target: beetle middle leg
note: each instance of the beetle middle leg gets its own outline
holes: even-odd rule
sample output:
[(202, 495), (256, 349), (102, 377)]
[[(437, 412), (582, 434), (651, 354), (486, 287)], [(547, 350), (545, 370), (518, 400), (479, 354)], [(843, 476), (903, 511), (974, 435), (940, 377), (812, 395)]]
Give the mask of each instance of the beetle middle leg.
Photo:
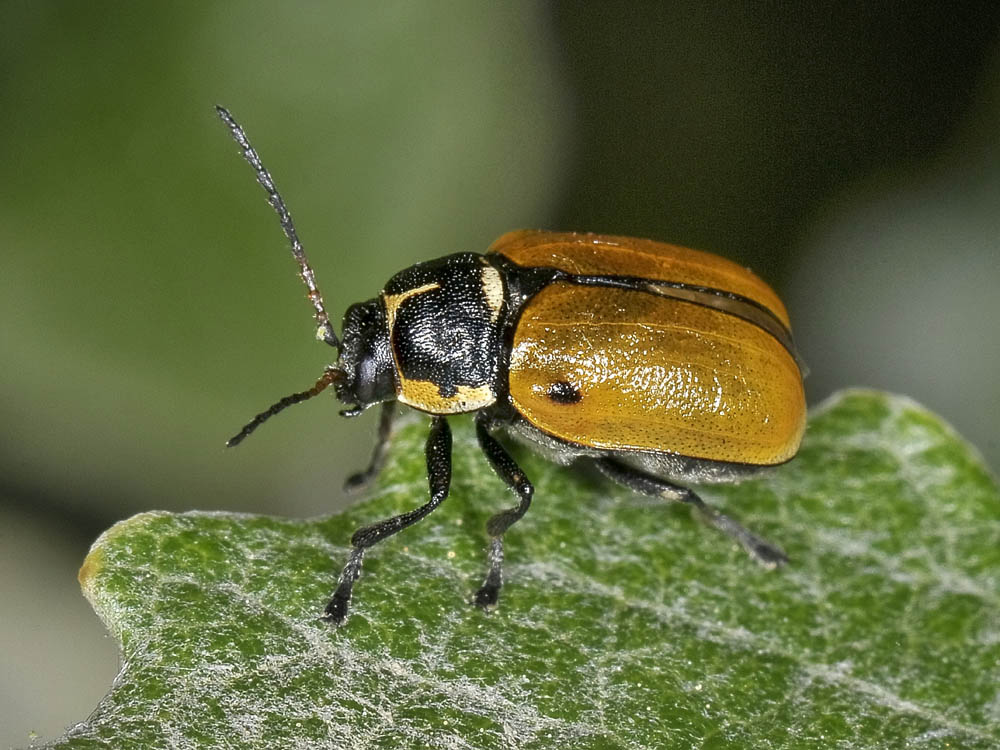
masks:
[(687, 503), (694, 507), (705, 521), (740, 544), (752, 558), (767, 567), (772, 568), (789, 561), (787, 556), (777, 547), (751, 532), (734, 519), (716, 510), (707, 504), (695, 493), (687, 488), (629, 466), (612, 458), (598, 458), (595, 462), (599, 470), (612, 480), (642, 494), (659, 497), (669, 500)]
[(384, 464), (391, 430), (396, 410), (396, 401), (386, 401), (381, 405), (377, 439), (369, 464), (363, 471), (350, 475), (344, 483), (344, 490), (351, 493), (360, 491), (368, 486), (380, 471)]
[(474, 597), (474, 603), (485, 609), (496, 604), (503, 581), (502, 571), (503, 557), (503, 534), (524, 515), (530, 506), (533, 494), (533, 486), (524, 473), (502, 445), (489, 433), (490, 421), (480, 413), (476, 419), (476, 431), (479, 445), (496, 473), (519, 498), (519, 505), (507, 509), (491, 517), (487, 523), (487, 532), (490, 537), (490, 545), (487, 556), (488, 572), (482, 585)]
[(430, 495), (430, 499), (420, 507), (362, 528), (356, 531), (351, 538), (352, 550), (350, 556), (341, 573), (337, 587), (325, 609), (325, 618), (338, 625), (343, 624), (347, 616), (354, 583), (360, 575), (364, 555), (367, 549), (382, 540), (399, 532), (424, 518), (442, 503), (449, 493), (451, 474), (451, 458), (452, 436), (447, 420), (441, 416), (434, 416), (425, 449)]

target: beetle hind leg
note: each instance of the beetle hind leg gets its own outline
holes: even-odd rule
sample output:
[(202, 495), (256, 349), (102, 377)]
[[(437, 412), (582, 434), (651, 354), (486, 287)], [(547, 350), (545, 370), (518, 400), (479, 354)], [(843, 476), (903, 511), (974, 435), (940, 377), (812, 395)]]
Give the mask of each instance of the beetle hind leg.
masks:
[(487, 555), (488, 571), (482, 585), (476, 593), (473, 600), (476, 605), (484, 609), (492, 608), (497, 602), (503, 582), (502, 568), (504, 556), (503, 545), (503, 534), (524, 515), (530, 506), (533, 494), (533, 486), (524, 473), (502, 445), (490, 434), (488, 418), (477, 417), (476, 424), (477, 438), (482, 450), (496, 473), (519, 498), (518, 505), (500, 512), (490, 518), (487, 524), (487, 532), (490, 537), (490, 544)]
[(448, 495), (451, 476), (451, 449), (452, 441), (450, 427), (444, 417), (438, 416), (433, 418), (425, 450), (430, 494), (430, 498), (423, 506), (359, 529), (352, 535), (351, 542), (353, 549), (341, 573), (337, 587), (325, 609), (324, 618), (339, 626), (346, 621), (354, 585), (360, 574), (364, 555), (368, 548), (418, 522), (438, 507)]
[(753, 559), (767, 567), (774, 568), (789, 561), (781, 549), (751, 532), (734, 519), (709, 506), (692, 490), (639, 470), (611, 458), (598, 458), (595, 462), (599, 470), (612, 480), (642, 494), (664, 498), (668, 500), (687, 503), (696, 509), (703, 520), (741, 545)]

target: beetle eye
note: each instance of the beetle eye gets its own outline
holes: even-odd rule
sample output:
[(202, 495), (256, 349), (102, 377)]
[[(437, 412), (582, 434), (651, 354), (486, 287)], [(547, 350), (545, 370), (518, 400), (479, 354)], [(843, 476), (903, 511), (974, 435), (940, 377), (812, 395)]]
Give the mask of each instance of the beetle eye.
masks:
[(355, 378), (353, 384), (353, 398), (363, 405), (369, 405), (383, 401), (394, 392), (389, 366), (392, 362), (386, 358), (379, 359), (377, 352), (360, 357), (355, 370)]
[(363, 388), (365, 384), (371, 384), (375, 379), (377, 367), (373, 357), (366, 356), (361, 358), (358, 364), (355, 383), (359, 388)]

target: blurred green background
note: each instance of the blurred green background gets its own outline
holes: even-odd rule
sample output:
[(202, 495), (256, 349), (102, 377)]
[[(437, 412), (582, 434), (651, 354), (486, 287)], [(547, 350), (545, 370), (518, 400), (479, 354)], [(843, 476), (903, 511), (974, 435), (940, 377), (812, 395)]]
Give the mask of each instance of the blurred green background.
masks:
[(501, 232), (521, 226), (642, 235), (719, 252), (752, 267), (784, 294), (811, 375), (807, 383), (812, 404), (842, 385), (875, 386), (909, 394), (945, 416), (999, 466), (1000, 320), (1000, 6), (994, 3), (954, 5), (781, 4), (462, 2), (285, 4), (260, 2), (82, 3), (0, 1), (0, 424), (0, 747), (27, 744), (31, 730), (49, 739), (92, 708), (117, 672), (116, 651), (76, 587), (75, 572), (93, 538), (114, 521), (143, 510), (200, 508), (315, 516), (345, 505), (340, 482), (367, 459), (376, 419), (341, 420), (327, 398), (284, 414), (238, 450), (224, 451), (223, 441), (274, 399), (310, 385), (334, 352), (314, 342), (310, 311), (273, 213), (212, 109), (222, 103), (241, 121), (285, 195), (332, 314), (375, 294), (390, 274), (414, 262), (461, 250), (481, 251)]

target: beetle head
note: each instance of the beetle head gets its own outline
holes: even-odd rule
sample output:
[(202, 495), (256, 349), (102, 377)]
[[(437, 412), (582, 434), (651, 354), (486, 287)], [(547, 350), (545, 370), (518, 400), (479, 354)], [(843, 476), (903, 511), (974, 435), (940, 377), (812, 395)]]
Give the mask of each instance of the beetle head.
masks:
[(388, 327), (383, 306), (377, 298), (352, 305), (345, 313), (339, 359), (336, 369), (343, 374), (334, 384), (338, 399), (349, 406), (340, 414), (350, 417), (359, 415), (366, 407), (396, 398), (393, 358), (390, 349)]
[(227, 442), (228, 448), (237, 445), (266, 420), (288, 407), (314, 397), (332, 385), (339, 400), (348, 406), (339, 413), (346, 417), (358, 416), (368, 407), (395, 398), (394, 364), (391, 354), (385, 312), (379, 300), (374, 299), (352, 305), (345, 314), (341, 340), (325, 340), (340, 351), (337, 364), (328, 366), (322, 375), (310, 389), (285, 396), (266, 410), (258, 414)]

